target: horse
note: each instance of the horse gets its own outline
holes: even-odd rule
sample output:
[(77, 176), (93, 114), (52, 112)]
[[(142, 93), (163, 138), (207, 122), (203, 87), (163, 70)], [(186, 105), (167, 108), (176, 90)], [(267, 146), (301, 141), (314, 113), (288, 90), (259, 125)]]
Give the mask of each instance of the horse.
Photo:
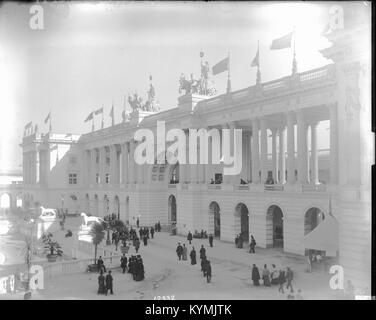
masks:
[(86, 213), (81, 213), (81, 218), (82, 216), (83, 220), (82, 226), (88, 227), (90, 224), (95, 223), (104, 223), (104, 220), (101, 218), (93, 216), (87, 216)]

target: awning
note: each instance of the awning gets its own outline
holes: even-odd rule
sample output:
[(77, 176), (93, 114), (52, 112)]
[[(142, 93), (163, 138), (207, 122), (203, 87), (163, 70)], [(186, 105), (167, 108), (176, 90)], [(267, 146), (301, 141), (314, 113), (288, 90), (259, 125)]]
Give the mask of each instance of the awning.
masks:
[(338, 250), (339, 246), (338, 241), (339, 243), (339, 234), (338, 221), (329, 213), (322, 222), (312, 231), (305, 236), (304, 241), (304, 245), (306, 249), (310, 249), (331, 252), (329, 253), (334, 253)]

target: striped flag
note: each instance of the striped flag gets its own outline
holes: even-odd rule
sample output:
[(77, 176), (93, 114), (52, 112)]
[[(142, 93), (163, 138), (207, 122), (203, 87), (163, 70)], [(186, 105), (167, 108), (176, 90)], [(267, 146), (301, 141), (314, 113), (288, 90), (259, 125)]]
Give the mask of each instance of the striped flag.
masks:
[(291, 47), (291, 43), (293, 34), (293, 32), (290, 33), (280, 38), (276, 39), (274, 39), (271, 45), (270, 49), (273, 50), (277, 50)]
[(91, 112), (85, 120), (84, 122), (87, 122), (93, 119), (93, 112)]
[(213, 66), (212, 71), (213, 75), (215, 75), (229, 70), (229, 57), (226, 57), (226, 58), (222, 60), (215, 65)]

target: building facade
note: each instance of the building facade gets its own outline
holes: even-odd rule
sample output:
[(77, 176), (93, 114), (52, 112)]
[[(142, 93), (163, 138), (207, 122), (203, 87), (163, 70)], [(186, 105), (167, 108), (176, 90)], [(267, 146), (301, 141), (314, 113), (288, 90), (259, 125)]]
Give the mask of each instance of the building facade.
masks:
[[(176, 108), (158, 112), (134, 110), (129, 119), (113, 126), (81, 135), (59, 134), (49, 133), (45, 135), (35, 133), (22, 140), (24, 177), (23, 204), (28, 207), (38, 202), (44, 206), (66, 209), (71, 213), (85, 212), (102, 217), (112, 213), (134, 226), (138, 217), (141, 225), (153, 225), (158, 221), (165, 225), (175, 223), (179, 234), (204, 230), (213, 234), (221, 240), (233, 242), (236, 235), (242, 233), (245, 238), (252, 234), (261, 248), (282, 247), (284, 252), (305, 255), (304, 237), (331, 214), (337, 220), (339, 229), (338, 242), (339, 260), (345, 271), (345, 277), (361, 284), (369, 284), (371, 271), (371, 171), (372, 155), (370, 67), (370, 52), (363, 25), (334, 31), (328, 37), (332, 45), (321, 53), (334, 62), (319, 68), (221, 95), (207, 96), (188, 93), (180, 96)], [(189, 129), (230, 129), (230, 139), (236, 129), (242, 129), (242, 171), (236, 175), (223, 175), (224, 163), (210, 164), (212, 140), (208, 144), (208, 150), (199, 150), (206, 145), (198, 141), (197, 150), (208, 152), (209, 164), (157, 164), (136, 164), (134, 152), (140, 142), (133, 138), (138, 129), (150, 129), (156, 138), (158, 121), (165, 121), (166, 130), (179, 128), (184, 130), (188, 154), (188, 141)], [(317, 149), (318, 124), (324, 121), (330, 122), (330, 149), (322, 150)], [(165, 142), (167, 147), (173, 142)]]

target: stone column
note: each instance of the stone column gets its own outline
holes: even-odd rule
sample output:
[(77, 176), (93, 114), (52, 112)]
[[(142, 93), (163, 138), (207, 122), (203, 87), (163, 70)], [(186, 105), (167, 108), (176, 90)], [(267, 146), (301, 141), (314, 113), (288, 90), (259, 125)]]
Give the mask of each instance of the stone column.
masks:
[(136, 174), (135, 169), (134, 151), (135, 151), (135, 142), (132, 138), (130, 141), (130, 145), (129, 162), (129, 183), (134, 183), (136, 179), (135, 178)]
[(261, 141), (261, 158), (260, 156), (261, 164), (260, 163), (261, 171), (261, 183), (263, 184), (266, 182), (267, 178), (267, 165), (266, 167), (267, 161), (267, 127), (265, 118), (261, 118), (260, 121)]
[(259, 165), (260, 158), (259, 145), (259, 127), (258, 120), (256, 119), (252, 119), (252, 144), (251, 148), (252, 164), (252, 184), (256, 184), (260, 182), (259, 175), (260, 166)]
[(100, 155), (99, 164), (99, 170), (100, 184), (104, 185), (105, 183), (105, 179), (106, 169), (105, 171), (106, 163), (106, 151), (104, 146), (99, 148)]
[(273, 179), (275, 183), (278, 182), (278, 170), (277, 153), (277, 148), (276, 144), (277, 134), (277, 130), (278, 129), (274, 128), (272, 130), (272, 171)]
[(91, 174), (89, 181), (93, 184), (97, 183), (96, 182), (96, 172), (97, 174), (96, 165), (96, 149), (92, 149), (90, 150), (91, 162), (90, 168)]
[(129, 142), (127, 142), (123, 144), (124, 149), (123, 160), (123, 183), (125, 184), (129, 183), (129, 167), (130, 157), (129, 153), (130, 147)]
[(294, 124), (294, 114), (291, 112), (287, 114), (287, 152), (288, 156), (287, 161), (287, 181), (290, 185), (291, 184), (295, 183), (295, 145)]
[(330, 115), (330, 183), (333, 184), (337, 184), (338, 182), (338, 164), (339, 166), (338, 159), (338, 125), (337, 118), (338, 120), (337, 111), (337, 106), (334, 104), (329, 107)]
[(285, 163), (285, 143), (284, 141), (285, 127), (283, 127), (279, 129), (279, 173), (280, 171), (279, 182), (280, 184), (284, 184), (286, 181), (286, 177), (285, 172), (286, 168)]
[(115, 145), (111, 145), (110, 148), (110, 184), (112, 185), (116, 184), (116, 175), (115, 171), (116, 163), (116, 158), (115, 154), (116, 150), (116, 146)]
[(317, 127), (318, 123), (316, 122), (311, 124), (311, 159), (312, 159), (311, 163), (312, 165), (311, 170), (312, 178), (311, 183), (315, 185), (319, 184), (318, 175), (318, 163), (317, 144)]
[(40, 154), (38, 148), (35, 153), (35, 183), (40, 183)]
[(308, 159), (307, 136), (307, 126), (304, 117), (303, 111), (302, 110), (297, 113), (297, 124), (298, 126), (297, 130), (298, 136), (297, 135), (298, 149), (298, 181), (303, 184), (309, 182), (308, 171)]

